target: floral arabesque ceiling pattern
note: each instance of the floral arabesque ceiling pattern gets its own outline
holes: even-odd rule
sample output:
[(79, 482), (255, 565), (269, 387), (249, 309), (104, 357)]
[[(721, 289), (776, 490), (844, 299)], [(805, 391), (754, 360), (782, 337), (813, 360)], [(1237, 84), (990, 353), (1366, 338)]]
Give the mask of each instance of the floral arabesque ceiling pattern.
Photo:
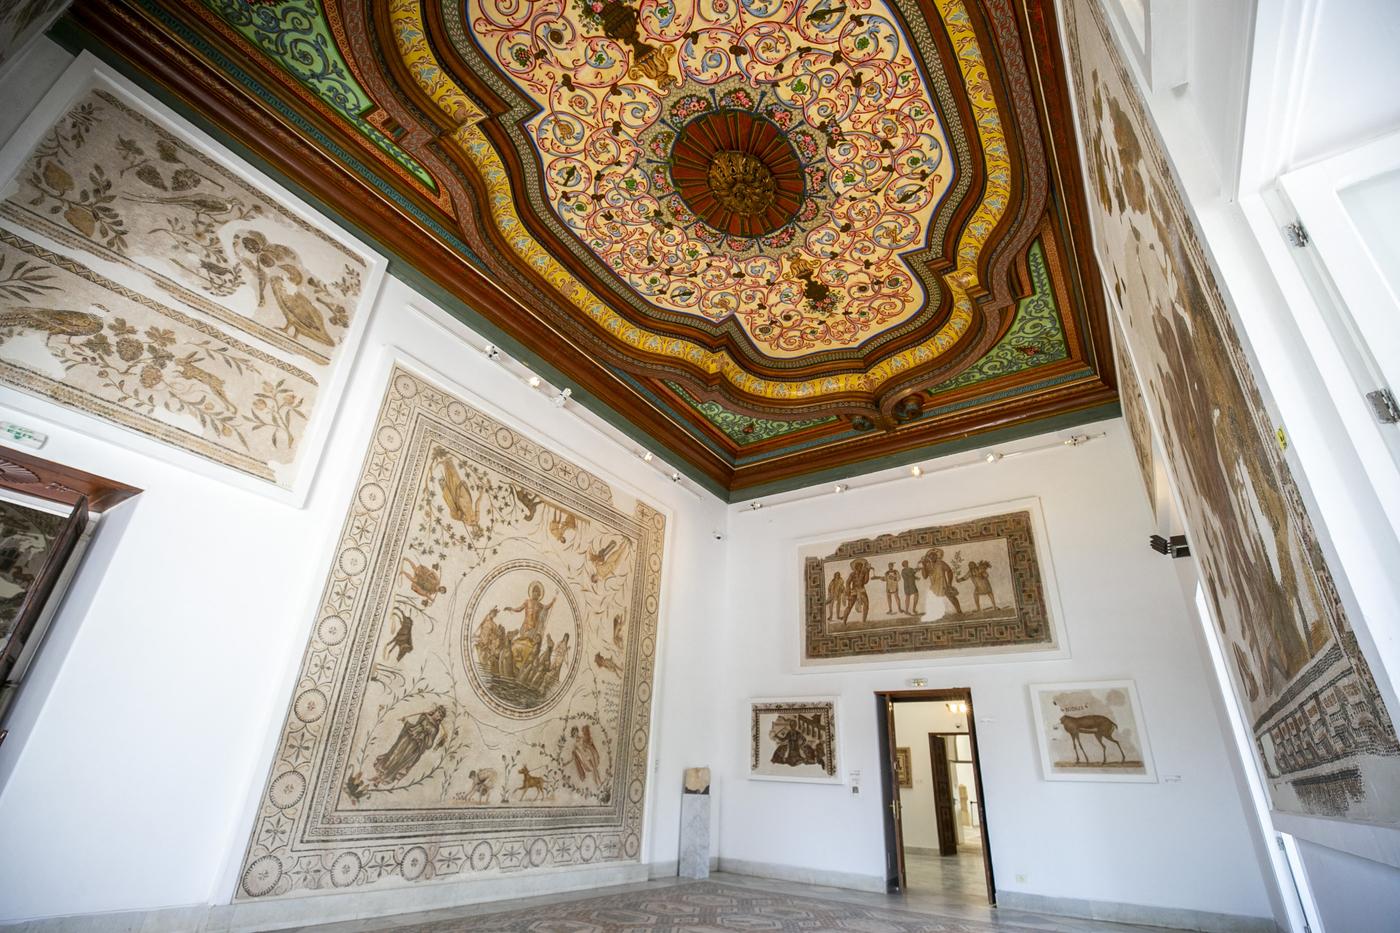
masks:
[(734, 495), (890, 457), (928, 456), (931, 446), (985, 432), (1074, 423), (1110, 413), (1115, 397), (1096, 268), (1082, 237), (1081, 190), (1052, 5), (1039, 0), (579, 0), (368, 3), (364, 0), (96, 0), (76, 4), (56, 35), (97, 50), (179, 97), (443, 291), (450, 310), (501, 326), (529, 361), (576, 387), (576, 396), (606, 407), (648, 444), (668, 448), (698, 480)]

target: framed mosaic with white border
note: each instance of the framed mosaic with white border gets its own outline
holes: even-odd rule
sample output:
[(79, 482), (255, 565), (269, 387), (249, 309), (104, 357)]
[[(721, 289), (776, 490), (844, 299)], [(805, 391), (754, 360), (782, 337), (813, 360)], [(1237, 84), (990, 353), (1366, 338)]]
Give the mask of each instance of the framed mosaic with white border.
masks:
[(1029, 690), (1044, 780), (1051, 781), (1154, 782), (1157, 778), (1143, 718), (1142, 706), (1134, 682), (1130, 680), (1102, 681), (1029, 685)]
[(641, 850), (666, 516), (530, 437), (476, 408), (403, 362), (396, 360), (326, 582), (234, 895), (243, 900), (338, 888), (442, 880), (636, 860)]
[(841, 771), (838, 714), (838, 697), (806, 697), (778, 699), (755, 699), (750, 701), (748, 720), (750, 779), (838, 784), (844, 781)]
[(829, 534), (797, 543), (802, 580), (799, 667), (880, 663), (1020, 653), (1052, 658), (1067, 656), (1055, 583), (1039, 499), (1028, 498), (955, 511), (902, 523), (900, 527), (879, 526)]
[(0, 384), (18, 390), (10, 404), (31, 414), (297, 505), (305, 501), (348, 373), (384, 275), (385, 261), (86, 52), (74, 62), (0, 151)]

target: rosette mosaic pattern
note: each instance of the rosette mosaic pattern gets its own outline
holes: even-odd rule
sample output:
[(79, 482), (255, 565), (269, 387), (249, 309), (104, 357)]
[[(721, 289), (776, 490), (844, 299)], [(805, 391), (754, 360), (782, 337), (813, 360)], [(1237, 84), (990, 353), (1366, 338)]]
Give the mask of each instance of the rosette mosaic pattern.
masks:
[[(1082, 244), (1083, 206), (1054, 10), (1043, 0), (547, 0), (471, 0), (457, 5), (423, 0), (285, 0), (281, 2), (122, 0), (99, 11), (79, 3), (69, 20), (217, 119), (431, 280), (469, 321), (477, 314), (517, 338), (524, 354), (624, 417), (710, 487), (732, 493), (888, 455), (911, 456), (943, 441), (1053, 417), (1059, 426), (1109, 413), (1115, 397), (1096, 265)], [(1029, 301), (1041, 340), (1007, 339), (1022, 331)], [(735, 437), (733, 424), (780, 426)]]

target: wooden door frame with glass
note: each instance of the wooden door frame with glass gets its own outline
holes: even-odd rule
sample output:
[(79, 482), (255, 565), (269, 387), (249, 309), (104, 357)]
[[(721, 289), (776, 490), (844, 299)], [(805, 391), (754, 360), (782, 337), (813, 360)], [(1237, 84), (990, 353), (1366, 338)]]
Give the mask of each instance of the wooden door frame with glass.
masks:
[(894, 708), (897, 703), (918, 702), (964, 702), (967, 706), (968, 737), (970, 743), (988, 901), (989, 906), (996, 906), (996, 894), (986, 813), (986, 802), (980, 766), (973, 702), (971, 688), (876, 691), (877, 737), (880, 755), (880, 783), (882, 798), (882, 823), (884, 831), (886, 858), (886, 887), (889, 892), (905, 892), (908, 886), (904, 856), (903, 833), (897, 770), (895, 760), (896, 736)]

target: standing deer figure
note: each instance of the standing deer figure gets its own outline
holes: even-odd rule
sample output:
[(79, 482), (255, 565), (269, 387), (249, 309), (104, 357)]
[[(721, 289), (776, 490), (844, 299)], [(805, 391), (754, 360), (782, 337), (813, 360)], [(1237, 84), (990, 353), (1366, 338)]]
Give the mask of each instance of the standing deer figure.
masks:
[(1087, 733), (1098, 739), (1103, 753), (1102, 764), (1106, 764), (1107, 755), (1105, 741), (1111, 742), (1118, 747), (1122, 761), (1126, 763), (1126, 756), (1120, 743), (1113, 736), (1117, 728), (1116, 723), (1110, 718), (1100, 715), (1073, 716), (1065, 715), (1060, 718), (1060, 724), (1071, 738), (1077, 764), (1080, 760), (1080, 753), (1083, 752), (1084, 763), (1090, 763), (1087, 752), (1082, 745), (1081, 735)]

